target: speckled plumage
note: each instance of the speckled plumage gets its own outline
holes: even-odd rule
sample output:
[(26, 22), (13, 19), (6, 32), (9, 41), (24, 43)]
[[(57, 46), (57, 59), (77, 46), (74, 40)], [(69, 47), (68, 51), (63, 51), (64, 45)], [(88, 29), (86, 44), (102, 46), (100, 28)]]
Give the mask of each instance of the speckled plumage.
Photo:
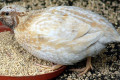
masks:
[(17, 5), (11, 5), (3, 7), (0, 11), (0, 19), (3, 23), (4, 24), (12, 28), (14, 28), (12, 27), (18, 24), (16, 16), (19, 15), (19, 16), (23, 16), (27, 11), (24, 7)]
[(41, 10), (36, 11), (32, 11), (28, 13), (27, 12), (25, 16), (17, 16), (18, 20), (17, 20), (19, 24), (17, 24), (14, 30), (16, 40), (18, 41), (20, 45), (32, 54), (37, 57), (46, 60), (51, 61), (58, 64), (66, 65), (70, 65), (79, 61), (89, 56), (93, 56), (98, 54), (105, 46), (105, 44), (112, 42), (120, 41), (120, 37), (116, 30), (114, 28), (111, 23), (110, 23), (103, 17), (95, 13), (88, 10), (85, 10), (81, 8), (72, 6), (59, 6), (57, 7), (52, 7)]

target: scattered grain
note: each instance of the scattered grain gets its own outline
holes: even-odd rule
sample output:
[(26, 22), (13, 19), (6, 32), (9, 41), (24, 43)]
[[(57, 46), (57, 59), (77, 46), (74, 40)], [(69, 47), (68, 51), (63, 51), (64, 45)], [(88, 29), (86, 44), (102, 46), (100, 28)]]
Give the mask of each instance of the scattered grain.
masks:
[(33, 56), (25, 50), (15, 41), (14, 34), (12, 34), (8, 31), (9, 32), (1, 32), (0, 35), (1, 36), (0, 39), (0, 75), (13, 76), (22, 76), (33, 75), (37, 75), (46, 73), (51, 72), (53, 71), (51, 67), (53, 64), (50, 62), (46, 62), (48, 61), (41, 60)]

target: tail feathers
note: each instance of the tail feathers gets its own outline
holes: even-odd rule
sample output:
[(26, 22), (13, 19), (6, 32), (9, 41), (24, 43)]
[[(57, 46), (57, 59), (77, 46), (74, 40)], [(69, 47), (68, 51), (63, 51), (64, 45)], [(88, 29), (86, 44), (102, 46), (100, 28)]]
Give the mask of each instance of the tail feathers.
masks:
[(119, 36), (115, 38), (114, 37), (115, 42), (120, 42), (120, 36)]

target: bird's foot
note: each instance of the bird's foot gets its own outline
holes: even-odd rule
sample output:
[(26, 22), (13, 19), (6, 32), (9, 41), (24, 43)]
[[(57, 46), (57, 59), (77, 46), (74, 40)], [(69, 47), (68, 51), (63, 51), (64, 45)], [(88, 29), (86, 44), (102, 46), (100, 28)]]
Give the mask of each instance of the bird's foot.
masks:
[(70, 71), (72, 71), (81, 72), (77, 75), (80, 76), (86, 73), (91, 69), (93, 69), (91, 63), (91, 57), (88, 57), (87, 60), (86, 67), (85, 67), (81, 69), (70, 69)]
[(54, 71), (55, 70), (63, 66), (64, 65), (56, 65), (50, 66), (38, 64), (35, 65), (42, 67), (43, 68), (48, 68)]
[(55, 70), (63, 66), (64, 65), (54, 65), (53, 67), (52, 65), (52, 70)]

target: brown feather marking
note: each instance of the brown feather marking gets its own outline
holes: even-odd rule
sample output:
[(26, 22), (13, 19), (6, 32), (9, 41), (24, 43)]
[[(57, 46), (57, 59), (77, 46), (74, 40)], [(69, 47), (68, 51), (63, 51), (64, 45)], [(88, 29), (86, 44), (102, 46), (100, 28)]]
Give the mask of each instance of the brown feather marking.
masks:
[(18, 16), (16, 16), (16, 19), (17, 25), (15, 26), (16, 28), (19, 23), (19, 19)]

